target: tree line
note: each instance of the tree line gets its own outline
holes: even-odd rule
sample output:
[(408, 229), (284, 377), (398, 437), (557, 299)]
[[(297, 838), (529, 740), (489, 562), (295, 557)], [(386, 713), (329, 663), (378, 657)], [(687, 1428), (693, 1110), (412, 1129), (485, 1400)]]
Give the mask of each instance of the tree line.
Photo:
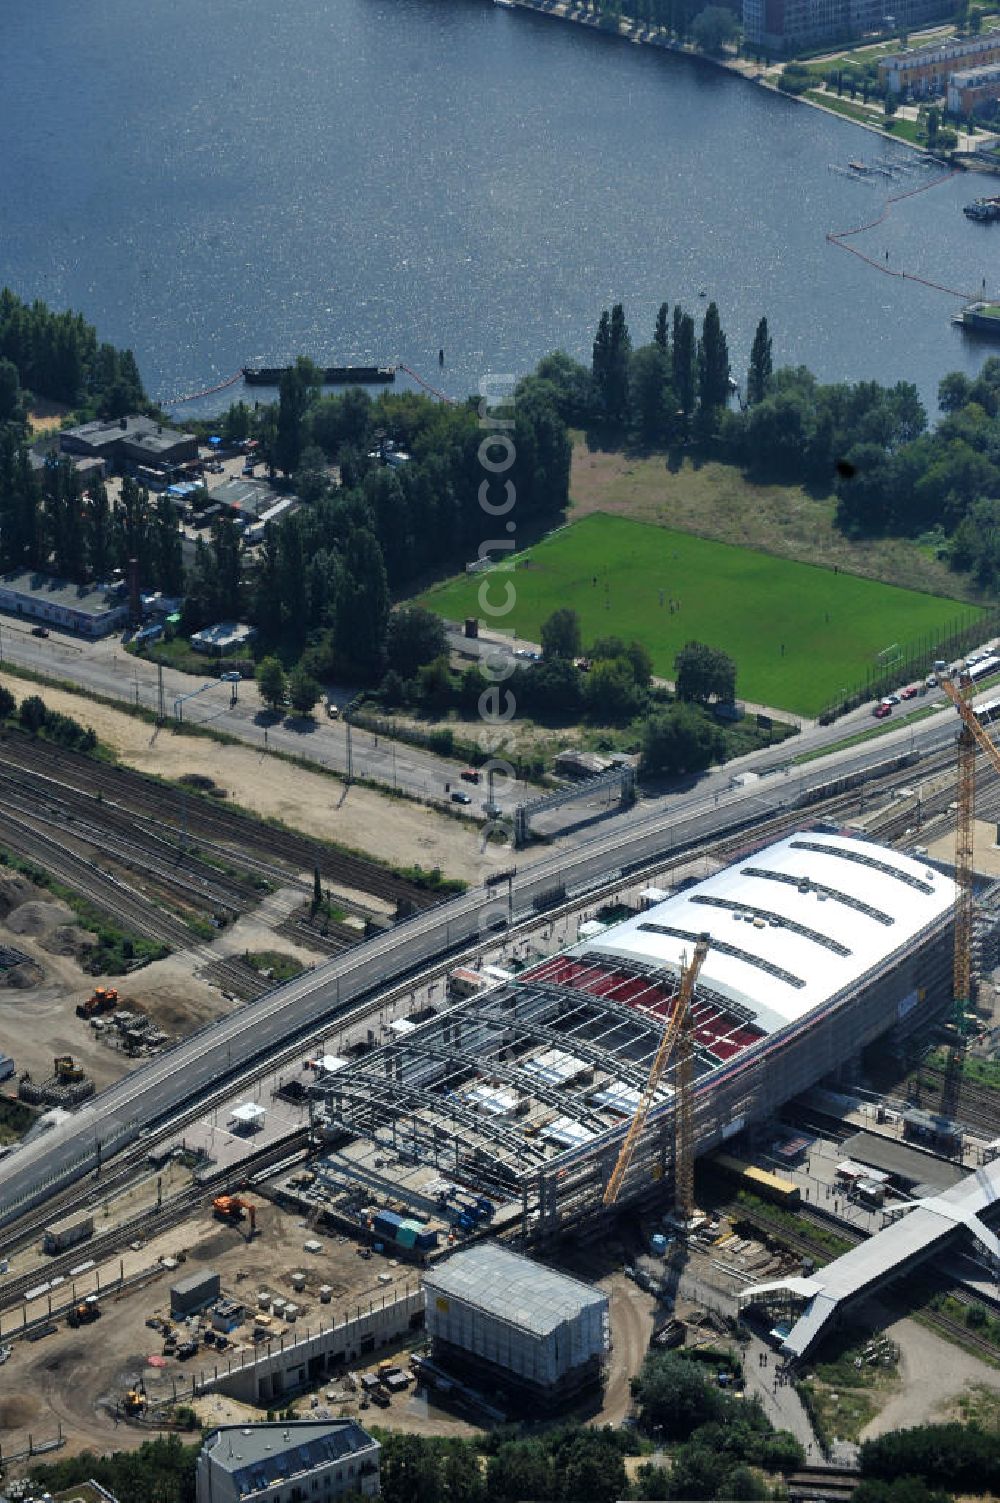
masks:
[(27, 304), (6, 287), (0, 290), (0, 424), (10, 421), (20, 422), (29, 396), (50, 399), (78, 410), (82, 416), (98, 416), (114, 419), (129, 413), (148, 410), (149, 404), (133, 353), (98, 340), (96, 329), (72, 311), (54, 312), (42, 300)]
[(183, 589), (184, 571), (177, 511), (165, 496), (152, 500), (147, 490), (129, 476), (123, 482), (118, 500), (112, 505), (104, 480), (90, 481), (85, 491), (77, 473), (67, 456), (53, 456), (40, 470), (31, 467), (27, 445), (11, 426), (0, 432), (0, 572), (29, 569), (50, 573), (80, 584), (109, 581), (116, 568), (126, 574), (130, 559), (138, 558), (141, 583), (174, 595)]
[(887, 386), (875, 381), (823, 383), (805, 366), (774, 368), (771, 333), (766, 317), (758, 322), (744, 380), (732, 374), (728, 343), (715, 303), (710, 303), (698, 333), (693, 318), (680, 307), (660, 306), (649, 343), (634, 348), (622, 305), (602, 313), (589, 369), (560, 351), (543, 359), (529, 382), (546, 389), (565, 422), (594, 431), (601, 443), (682, 452), (693, 442), (704, 455), (740, 466), (753, 481), (800, 484), (814, 494), (835, 496), (837, 526), (848, 536), (927, 537), (956, 570), (970, 572), (981, 589), (994, 590), (1000, 582), (1000, 357), (989, 357), (977, 377), (951, 372), (939, 384), (940, 419), (932, 429), (915, 384), (903, 380)]
[[(189, 581), (186, 626), (236, 614), (257, 624), (266, 644), (280, 644), (286, 656), (304, 655), (304, 666), (314, 678), (346, 673), (371, 684), (384, 674), (391, 599), (422, 579), (481, 557), (481, 551), (503, 527), (480, 506), (480, 486), (489, 477), (479, 450), (485, 436), (476, 400), (446, 406), (417, 393), (383, 394), (374, 400), (360, 388), (324, 398), (309, 362), (301, 361), (283, 377), (277, 404), (253, 411), (238, 403), (222, 425), (223, 437), (254, 436), (268, 465), (308, 504), (280, 524), (269, 527), (251, 563), (232, 523), (215, 523), (208, 541), (199, 543)], [(509, 481), (517, 500), (511, 516), (519, 528), (560, 516), (568, 502), (571, 448), (566, 425), (548, 388), (530, 381), (523, 383), (511, 415), (510, 447), (487, 456), (496, 464), (511, 454), (511, 465), (493, 485), (493, 501), (503, 497)], [(410, 457), (395, 464), (388, 461), (401, 453)]]

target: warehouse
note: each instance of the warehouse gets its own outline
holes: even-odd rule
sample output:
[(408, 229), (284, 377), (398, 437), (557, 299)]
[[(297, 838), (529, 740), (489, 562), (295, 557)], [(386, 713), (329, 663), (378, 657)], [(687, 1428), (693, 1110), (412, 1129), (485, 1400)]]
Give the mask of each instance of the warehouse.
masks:
[(608, 1344), (608, 1298), (602, 1291), (541, 1265), (496, 1243), (482, 1243), (454, 1254), (425, 1273), (426, 1325), (435, 1360), (468, 1379), (478, 1389), (494, 1385), (522, 1408), (554, 1408), (600, 1381)]
[[(954, 883), (942, 870), (857, 837), (809, 829), (795, 833), (556, 956), (526, 968), (512, 981), (460, 1001), (389, 1041), (325, 1083), (324, 1114), (328, 1134), (360, 1139), (421, 1168), (431, 1187), (443, 1177), (490, 1197), (507, 1219), (520, 1213), (522, 1235), (543, 1240), (600, 1211), (603, 1192), (675, 1001), (679, 975), (700, 934), (710, 938), (694, 997), (694, 1134), (698, 1154), (713, 1149), (751, 1123), (771, 1117), (792, 1097), (857, 1060), (861, 1050), (883, 1034), (901, 1037), (948, 1005)], [(669, 1069), (619, 1197), (621, 1204), (663, 1198), (673, 1159), (673, 1093)]]

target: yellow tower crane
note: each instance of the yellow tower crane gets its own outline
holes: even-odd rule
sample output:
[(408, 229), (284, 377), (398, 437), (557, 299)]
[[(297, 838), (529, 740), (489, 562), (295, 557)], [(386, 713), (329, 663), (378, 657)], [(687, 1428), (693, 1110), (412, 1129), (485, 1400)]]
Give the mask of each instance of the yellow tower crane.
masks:
[(708, 949), (710, 937), (705, 934), (699, 937), (690, 965), (684, 957), (680, 984), (674, 1008), (667, 1023), (651, 1067), (648, 1079), (603, 1196), (603, 1204), (607, 1207), (615, 1203), (644, 1127), (662, 1076), (676, 1047), (679, 1051), (675, 1074), (675, 1198), (678, 1215), (686, 1222), (690, 1217), (693, 1206), (693, 1163), (694, 1159), (692, 1082), (693, 1030), (690, 1005), (696, 981)]
[(950, 1046), (941, 1103), (942, 1112), (950, 1117), (956, 1109), (964, 1054), (965, 1015), (971, 1005), (973, 989), (972, 963), (974, 907), (974, 879), (973, 854), (976, 778), (975, 760), (977, 748), (984, 750), (994, 769), (1000, 774), (1000, 752), (977, 717), (966, 696), (972, 686), (968, 678), (957, 681), (946, 673), (940, 676), (941, 685), (963, 722), (958, 741), (958, 776), (956, 828), (953, 981), (955, 1036)]

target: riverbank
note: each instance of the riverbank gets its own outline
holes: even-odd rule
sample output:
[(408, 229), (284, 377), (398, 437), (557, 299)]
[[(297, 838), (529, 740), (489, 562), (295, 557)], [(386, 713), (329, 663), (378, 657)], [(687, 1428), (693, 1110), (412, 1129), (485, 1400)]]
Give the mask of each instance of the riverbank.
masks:
[[(651, 46), (684, 55), (723, 70), (827, 114), (838, 118), (925, 156), (935, 156), (927, 147), (879, 124), (876, 119), (864, 119), (817, 98), (818, 90), (799, 95), (788, 94), (778, 88), (780, 69), (735, 56), (715, 57), (700, 51), (692, 44), (678, 41), (662, 28), (647, 26), (626, 17), (611, 21), (567, 0), (512, 0), (515, 8), (526, 9), (598, 31), (638, 45)], [(962, 145), (951, 161), (965, 169), (989, 171), (995, 170)]]

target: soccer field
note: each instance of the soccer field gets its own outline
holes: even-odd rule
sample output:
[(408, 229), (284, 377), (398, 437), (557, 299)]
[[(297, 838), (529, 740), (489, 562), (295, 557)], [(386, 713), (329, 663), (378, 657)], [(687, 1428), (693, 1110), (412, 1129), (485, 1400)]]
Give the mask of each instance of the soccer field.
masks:
[[(814, 717), (839, 694), (862, 680), (880, 652), (939, 635), (982, 612), (961, 602), (904, 589), (612, 516), (594, 514), (557, 532), (513, 559), (514, 571), (458, 578), (431, 589), (420, 603), (453, 621), (476, 615), (485, 623), (537, 643), (542, 622), (559, 606), (572, 606), (580, 617), (585, 645), (606, 634), (642, 641), (652, 655), (655, 674), (672, 679), (675, 654), (691, 638), (728, 652), (736, 663), (739, 698)], [(479, 603), (479, 590), (487, 583), (491, 603), (503, 602), (508, 580), (515, 586), (516, 600), (508, 615), (489, 618)]]

